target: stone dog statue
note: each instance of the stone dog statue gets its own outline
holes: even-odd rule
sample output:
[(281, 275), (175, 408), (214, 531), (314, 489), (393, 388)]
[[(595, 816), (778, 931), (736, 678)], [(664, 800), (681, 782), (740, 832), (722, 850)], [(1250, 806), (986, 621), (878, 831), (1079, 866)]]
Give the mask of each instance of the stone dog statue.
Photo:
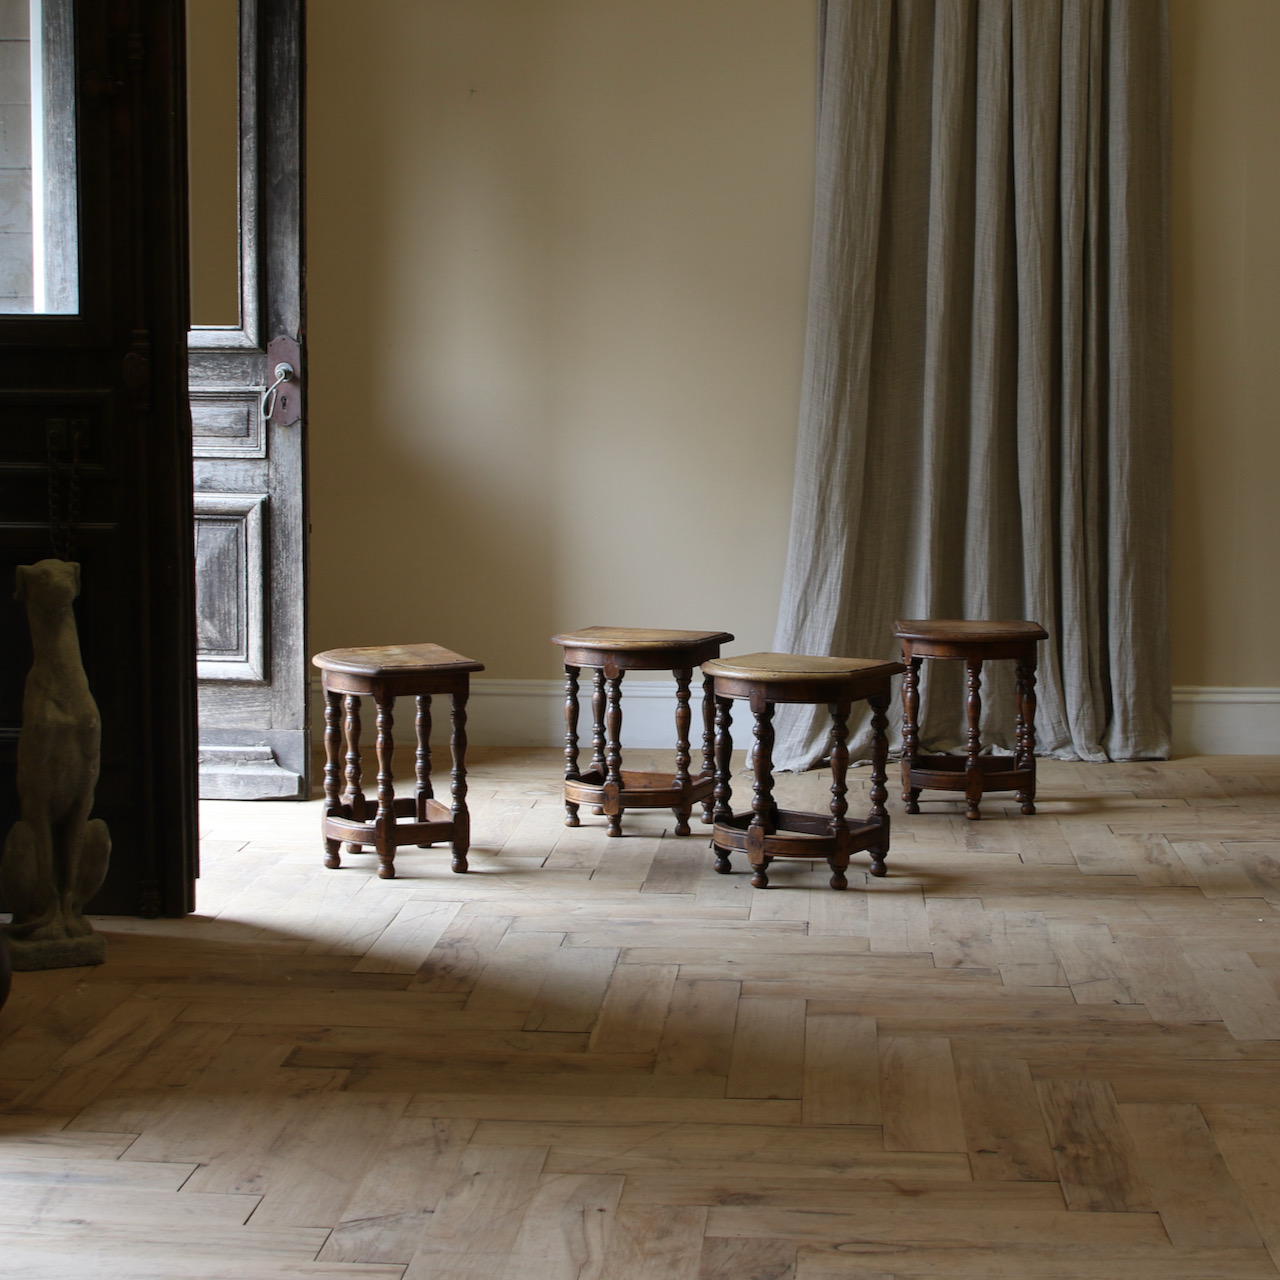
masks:
[(82, 910), (105, 878), (110, 850), (109, 830), (102, 820), (89, 820), (99, 768), (100, 717), (84, 672), (72, 604), (80, 589), (80, 565), (67, 561), (48, 559), (16, 569), (16, 598), (26, 603), (34, 660), (26, 680), (17, 757), (17, 785), (22, 815), (9, 831), (0, 865), (0, 892), (14, 919), (5, 931), (15, 970), (30, 970), (102, 963), (106, 943), (85, 918)]

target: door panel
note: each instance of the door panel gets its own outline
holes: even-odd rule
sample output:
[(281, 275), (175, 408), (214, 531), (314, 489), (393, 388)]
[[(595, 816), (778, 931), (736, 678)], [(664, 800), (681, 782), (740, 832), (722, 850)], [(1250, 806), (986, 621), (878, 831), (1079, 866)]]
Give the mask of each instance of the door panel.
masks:
[(195, 493), (197, 609), (197, 668), (200, 681), (235, 681), (261, 685), (267, 683), (264, 598), (267, 563), (264, 553), (264, 514), (267, 502), (266, 494), (213, 494)]
[[(197, 614), (199, 621), (200, 793), (207, 797), (252, 799), (301, 797), (309, 794), (308, 674), (305, 627), (305, 421), (302, 410), (305, 376), (301, 178), (302, 144), (302, 0), (240, 0), (239, 84), (240, 324), (192, 328), (189, 360), (196, 518)], [(281, 383), (276, 370), (287, 363), (290, 377)], [(190, 0), (193, 15), (205, 0)]]

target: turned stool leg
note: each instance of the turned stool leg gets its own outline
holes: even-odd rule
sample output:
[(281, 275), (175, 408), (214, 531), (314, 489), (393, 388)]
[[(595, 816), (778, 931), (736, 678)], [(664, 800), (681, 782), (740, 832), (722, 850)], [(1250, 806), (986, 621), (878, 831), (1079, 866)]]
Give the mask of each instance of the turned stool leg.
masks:
[(1018, 735), (1017, 750), (1019, 768), (1028, 770), (1031, 776), (1029, 786), (1015, 794), (1021, 806), (1021, 814), (1035, 815), (1035, 759), (1036, 663), (1033, 655), (1030, 660), (1019, 662), (1016, 669), (1018, 711), (1017, 720)]
[(983, 777), (980, 758), (981, 677), (983, 663), (981, 659), (967, 658), (966, 662), (967, 706), (968, 725), (965, 780), (966, 819), (977, 820), (981, 817), (979, 805), (983, 792)]
[(377, 790), (378, 807), (375, 822), (377, 852), (379, 860), (378, 874), (380, 878), (394, 878), (394, 861), (396, 849), (395, 831), (393, 757), (393, 715), (394, 697), (383, 694), (375, 697), (377, 707), (376, 730), (376, 750), (378, 763)]
[[(360, 751), (361, 723), (361, 698), (355, 695), (346, 695), (344, 702), (345, 712), (344, 731), (346, 750), (345, 788), (342, 798), (343, 803), (349, 808), (351, 821), (364, 822), (367, 816), (367, 807), (362, 782), (362, 764)], [(346, 851), (351, 854), (361, 853), (361, 845), (355, 842), (346, 844)]]
[[(565, 699), (565, 782), (578, 781), (581, 776), (578, 763), (579, 757), (578, 722), (579, 714), (578, 691), (579, 668), (566, 665)], [(580, 826), (579, 804), (565, 799), (565, 826), (570, 827)]]
[[(703, 700), (702, 704), (703, 726), (702, 767), (700, 777), (715, 777), (715, 758), (714, 754), (715, 718), (714, 679), (708, 675), (703, 677)], [(705, 825), (714, 821), (714, 797), (709, 795), (702, 803), (702, 815), (701, 820)]]
[[(322, 830), (325, 818), (340, 815), (340, 795), (341, 777), (339, 763), (340, 752), (342, 699), (340, 694), (325, 689), (325, 731), (324, 735), (325, 755), (324, 784), (325, 803)], [(333, 869), (341, 866), (340, 854), (341, 842), (326, 835), (324, 841), (326, 852), (324, 866)]]
[[(714, 701), (715, 709), (715, 727), (714, 750), (715, 777), (713, 819), (717, 822), (727, 822), (732, 818), (731, 801), (732, 709), (732, 699), (716, 697)], [(729, 849), (713, 844), (715, 859), (714, 869), (721, 874), (727, 874), (732, 870)]]
[(773, 718), (774, 704), (753, 693), (750, 704), (755, 717), (753, 759), (754, 776), (753, 797), (753, 817), (747, 829), (747, 856), (753, 868), (752, 886), (759, 889), (767, 888), (769, 882), (766, 868), (772, 860), (764, 851), (764, 838), (776, 828), (776, 807), (773, 800), (772, 753), (774, 738)]
[[(416, 740), (415, 765), (416, 790), (415, 795), (415, 811), (416, 821), (423, 822), (427, 820), (427, 801), (433, 797), (433, 789), (431, 780), (432, 766), (430, 739), (432, 729), (431, 700), (430, 695), (418, 695), (416, 700), (415, 736)], [(416, 847), (429, 848), (431, 843), (427, 842)]]
[[(592, 706), (593, 723), (592, 742), (592, 755), (590, 770), (603, 782), (606, 773), (605, 752), (605, 722), (606, 700), (605, 675), (602, 668), (595, 668), (593, 675)], [(602, 807), (594, 806), (593, 813), (600, 817), (604, 811)]]
[(620, 793), (622, 786), (620, 737), (622, 722), (620, 691), (623, 676), (622, 672), (606, 676), (605, 749), (605, 774), (603, 811), (607, 818), (607, 837), (618, 837), (622, 835), (621, 824), (622, 810), (620, 802)]
[(870, 817), (880, 823), (880, 842), (868, 849), (871, 858), (870, 875), (881, 878), (887, 874), (886, 858), (889, 845), (890, 821), (886, 806), (888, 796), (887, 775), (888, 741), (887, 737), (888, 713), (888, 701), (886, 697), (870, 696), (867, 700), (872, 712)]
[(689, 738), (692, 720), (690, 705), (690, 687), (692, 668), (674, 670), (677, 685), (676, 728), (676, 761), (674, 779), (674, 787), (682, 791), (680, 805), (673, 808), (673, 813), (676, 819), (675, 834), (681, 836), (690, 835), (689, 817), (692, 811), (691, 784), (689, 769), (691, 758)]
[(919, 688), (919, 675), (923, 659), (907, 653), (904, 646), (903, 660), (907, 668), (903, 676), (902, 692), (903, 708), (903, 738), (901, 764), (903, 793), (902, 798), (908, 814), (919, 814), (918, 798), (921, 789), (912, 785), (911, 777), (918, 751), (918, 718), (920, 701)]
[(452, 694), (451, 735), (450, 743), (452, 760), (451, 805), (453, 828), (451, 870), (462, 875), (468, 871), (469, 830), (469, 813), (466, 803), (467, 787), (465, 761), (467, 738), (466, 734), (468, 689), (464, 688)]
[(829, 830), (837, 844), (827, 858), (831, 870), (830, 887), (836, 890), (847, 889), (846, 871), (849, 863), (847, 812), (847, 772), (849, 755), (847, 745), (849, 705), (833, 703), (828, 706), (832, 721), (829, 756), (832, 779)]

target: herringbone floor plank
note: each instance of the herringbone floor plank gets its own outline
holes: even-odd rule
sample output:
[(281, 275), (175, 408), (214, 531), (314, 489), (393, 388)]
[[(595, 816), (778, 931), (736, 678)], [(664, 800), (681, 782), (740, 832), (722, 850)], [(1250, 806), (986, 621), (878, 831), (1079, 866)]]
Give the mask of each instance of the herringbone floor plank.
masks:
[[(926, 1278), (1280, 1280), (1280, 757), (1212, 758), (1126, 765), (1042, 764), (1038, 816), (993, 797), (973, 825), (955, 801), (925, 797), (920, 816), (896, 815), (888, 879), (870, 880), (857, 857), (847, 893), (828, 890), (825, 865), (775, 863), (767, 892), (713, 872), (705, 837), (674, 838), (668, 814), (628, 814), (624, 839), (606, 840), (601, 819), (564, 829), (556, 751), (473, 752), (473, 874), (452, 876), (446, 850), (401, 850), (396, 880), (378, 881), (368, 855), (322, 868), (317, 805), (204, 805), (199, 915), (183, 921), (100, 920), (109, 959), (100, 969), (21, 974), (0, 1020), (0, 1243), (5, 1277), (489, 1280), (907, 1280)], [(829, 781), (817, 774), (778, 777), (778, 800), (792, 808), (824, 808)], [(867, 805), (867, 775), (854, 771), (853, 812)], [(633, 768), (672, 761), (661, 753), (634, 753)]]

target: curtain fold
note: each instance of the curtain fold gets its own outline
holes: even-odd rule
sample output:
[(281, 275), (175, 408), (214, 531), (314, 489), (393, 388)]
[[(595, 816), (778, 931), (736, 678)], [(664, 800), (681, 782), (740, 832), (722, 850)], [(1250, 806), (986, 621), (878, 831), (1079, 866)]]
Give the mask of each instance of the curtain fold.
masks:
[[(896, 617), (1029, 618), (1044, 624), (1051, 637), (1041, 648), (1037, 737), (1041, 753), (1091, 760), (1160, 757), (1168, 754), (1170, 705), (1167, 608), (1170, 401), (1168, 266), (1168, 58), (1166, 0), (824, 0), (821, 17), (815, 234), (792, 526), (775, 649), (816, 654), (895, 657), (891, 628)], [(926, 663), (922, 690), (921, 741), (936, 751), (962, 745), (964, 709), (957, 664)], [(780, 713), (775, 758), (781, 768), (809, 768), (825, 755), (824, 717), (802, 707)], [(1012, 748), (1012, 680), (993, 667), (983, 703), (986, 741)], [(851, 742), (865, 756), (870, 732), (864, 717)]]

